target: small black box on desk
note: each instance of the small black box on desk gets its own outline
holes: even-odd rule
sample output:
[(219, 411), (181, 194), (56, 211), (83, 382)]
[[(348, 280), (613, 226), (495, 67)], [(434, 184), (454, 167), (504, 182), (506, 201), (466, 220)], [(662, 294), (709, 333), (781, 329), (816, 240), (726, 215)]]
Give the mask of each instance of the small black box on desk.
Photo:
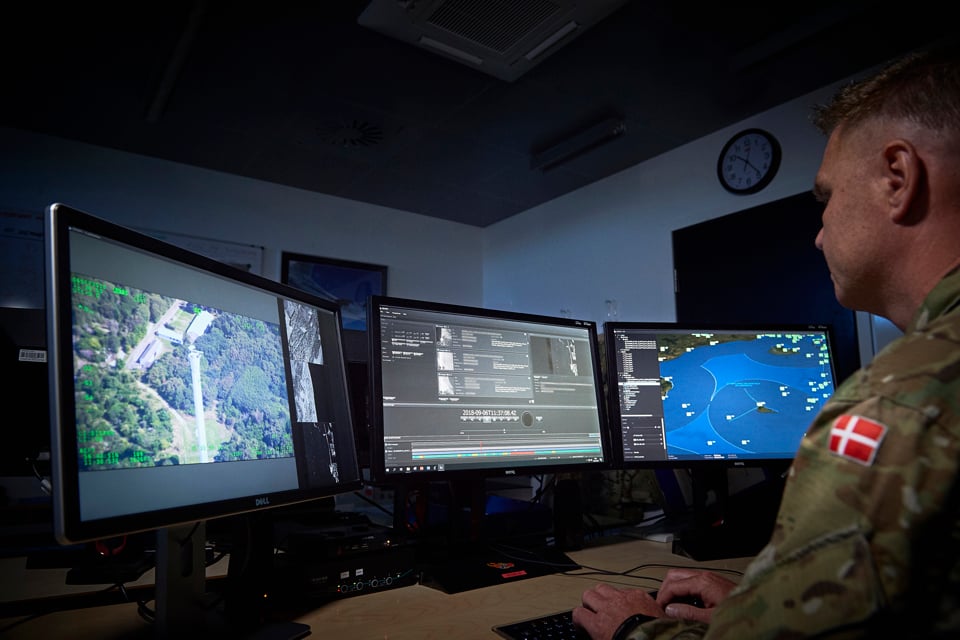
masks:
[(420, 577), (415, 561), (415, 551), (411, 544), (394, 538), (390, 528), (371, 523), (365, 516), (346, 513), (328, 523), (291, 528), (282, 535), (280, 548), (286, 551), (277, 555), (275, 562), (276, 591), (296, 597), (327, 599), (354, 595), (418, 583)]

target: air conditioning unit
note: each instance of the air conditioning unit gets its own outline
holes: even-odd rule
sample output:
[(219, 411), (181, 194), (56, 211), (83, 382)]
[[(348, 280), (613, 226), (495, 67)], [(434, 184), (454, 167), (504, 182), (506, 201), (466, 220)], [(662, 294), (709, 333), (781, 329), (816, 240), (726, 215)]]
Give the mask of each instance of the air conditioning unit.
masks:
[(628, 1), (626, 0), (372, 0), (357, 19), (359, 24), (405, 42), (409, 43), (509, 82), (514, 81)]

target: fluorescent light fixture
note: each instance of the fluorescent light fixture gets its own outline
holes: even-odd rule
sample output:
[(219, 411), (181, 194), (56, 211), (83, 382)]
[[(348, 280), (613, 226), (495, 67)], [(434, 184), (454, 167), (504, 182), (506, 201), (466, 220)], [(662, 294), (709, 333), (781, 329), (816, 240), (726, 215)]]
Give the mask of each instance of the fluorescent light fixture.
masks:
[(419, 39), (419, 45), (430, 47), (445, 53), (461, 60), (479, 66), (484, 62), (481, 58), (426, 36), (421, 36)]
[(626, 132), (626, 122), (620, 115), (611, 115), (589, 126), (574, 133), (546, 148), (534, 152), (531, 159), (531, 168), (545, 171), (578, 157), (595, 148), (610, 141)]
[(576, 21), (571, 21), (562, 27), (557, 31), (525, 54), (525, 58), (531, 61), (560, 40), (580, 26)]

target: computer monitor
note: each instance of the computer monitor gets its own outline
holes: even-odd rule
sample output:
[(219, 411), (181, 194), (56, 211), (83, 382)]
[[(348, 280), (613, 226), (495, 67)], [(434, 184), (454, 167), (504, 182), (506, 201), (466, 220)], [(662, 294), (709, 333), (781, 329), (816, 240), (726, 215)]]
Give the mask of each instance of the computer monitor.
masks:
[[(427, 301), (374, 296), (368, 308), (372, 404), (371, 471), (376, 480), (392, 482), (401, 497), (407, 487), (433, 483), (451, 489), (444, 518), (415, 523), (417, 533), (447, 525), (451, 557), (435, 564), (449, 569), (455, 559), (468, 558), (449, 571), (450, 581), (429, 568), (424, 572), (448, 591), (484, 585), (483, 567), (497, 566), (497, 557), (473, 563), (471, 558), (481, 557), (491, 541), (524, 538), (529, 546), (540, 536), (550, 538), (553, 512), (544, 506), (527, 504), (508, 517), (505, 513), (515, 506), (486, 494), (486, 482), (499, 478), (607, 469), (610, 456), (596, 324), (590, 321), (495, 310)], [(395, 524), (403, 532), (410, 524), (406, 518), (407, 504), (395, 501)], [(490, 583), (496, 583), (503, 575), (530, 576), (530, 571), (500, 571)], [(481, 567), (476, 582), (472, 579), (474, 567)], [(547, 573), (547, 561), (537, 567)], [(543, 512), (546, 522), (537, 519)]]
[(56, 537), (67, 544), (157, 530), (157, 630), (164, 636), (229, 623), (209, 616), (200, 604), (204, 583), (204, 524), (210, 520), (301, 503), (357, 489), (362, 483), (354, 443), (338, 307), (306, 292), (237, 269), (61, 204), (46, 209), (46, 278), (54, 519)]
[(417, 478), (440, 480), (460, 477), (529, 475), (605, 468), (610, 461), (596, 324), (590, 321), (534, 315), (424, 301), (373, 296), (370, 306), (371, 369), (373, 402), (372, 471), (377, 479)]
[(835, 389), (830, 327), (773, 325), (752, 327), (693, 325), (671, 323), (607, 322), (604, 331), (612, 390), (610, 412), (618, 464), (627, 467), (714, 465), (743, 466), (790, 462), (814, 416)]
[[(689, 469), (694, 485), (694, 509), (703, 508), (706, 492), (715, 491), (719, 510), (727, 509), (727, 469), (734, 467), (760, 467), (773, 470), (772, 476), (778, 480), (791, 462), (807, 428), (835, 389), (833, 341), (829, 325), (792, 325), (772, 323), (759, 326), (618, 321), (605, 323), (604, 331), (615, 464), (624, 469)], [(752, 516), (759, 528), (761, 508), (754, 502)], [(714, 521), (730, 520), (728, 512), (709, 516)]]

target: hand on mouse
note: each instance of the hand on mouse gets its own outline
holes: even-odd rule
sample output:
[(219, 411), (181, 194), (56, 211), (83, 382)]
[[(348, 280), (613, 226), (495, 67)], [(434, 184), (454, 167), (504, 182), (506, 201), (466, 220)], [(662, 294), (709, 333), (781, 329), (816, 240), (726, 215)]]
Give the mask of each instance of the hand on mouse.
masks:
[(708, 623), (716, 606), (725, 599), (736, 584), (728, 579), (710, 571), (692, 569), (676, 568), (668, 571), (655, 599), (668, 617), (680, 618)]
[(621, 623), (633, 614), (643, 614), (652, 618), (663, 616), (663, 611), (657, 603), (644, 589), (620, 589), (607, 584), (601, 583), (585, 591), (582, 597), (582, 605), (573, 609), (572, 615), (574, 623), (584, 628), (592, 638), (610, 638)]

